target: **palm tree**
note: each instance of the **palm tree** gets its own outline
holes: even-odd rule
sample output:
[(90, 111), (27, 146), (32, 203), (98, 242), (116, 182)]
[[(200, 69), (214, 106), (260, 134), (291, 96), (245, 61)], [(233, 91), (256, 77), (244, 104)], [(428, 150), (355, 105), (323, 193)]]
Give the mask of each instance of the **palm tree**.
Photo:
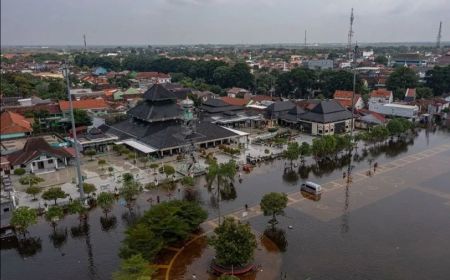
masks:
[(211, 161), (208, 168), (208, 172), (206, 177), (209, 186), (212, 186), (213, 182), (217, 182), (217, 192), (218, 214), (218, 219), (219, 225), (221, 220), (220, 205), (220, 198), (221, 188), (224, 187), (230, 186), (230, 184), (234, 179), (236, 172), (236, 163), (234, 160), (230, 160), (228, 163), (224, 163), (218, 164), (217, 161)]

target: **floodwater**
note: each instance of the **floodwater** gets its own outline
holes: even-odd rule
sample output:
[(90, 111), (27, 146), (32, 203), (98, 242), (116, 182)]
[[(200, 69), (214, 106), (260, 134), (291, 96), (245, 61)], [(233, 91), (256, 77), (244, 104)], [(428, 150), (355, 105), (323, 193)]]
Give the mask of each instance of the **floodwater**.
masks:
[[(355, 184), (354, 189), (343, 189), (324, 193), (320, 201), (300, 202), (287, 208), (285, 217), (280, 217), (278, 227), (284, 232), (287, 243), (281, 255), (281, 270), (288, 279), (450, 279), (450, 152), (447, 150), (432, 157), (423, 159), (407, 167), (400, 167), (394, 171), (374, 176), (366, 183)], [(82, 224), (75, 215), (66, 216), (55, 228), (43, 219), (31, 229), (26, 244), (17, 242), (1, 243), (1, 279), (110, 279), (112, 272), (117, 270), (120, 261), (117, 254), (126, 226), (137, 216), (151, 206), (147, 199), (156, 193), (148, 192), (140, 196), (133, 214), (119, 202), (106, 219), (100, 209), (90, 211), (88, 220)], [(249, 174), (242, 174), (242, 182), (236, 181), (232, 190), (223, 196), (220, 209), (224, 215), (237, 209), (258, 204), (263, 194), (272, 191), (292, 193), (298, 191), (299, 184), (306, 179), (321, 183), (339, 179), (347, 168), (345, 158), (315, 167), (313, 161), (306, 162), (309, 169), (300, 168), (300, 172), (284, 172), (285, 162), (281, 160), (263, 163)], [(431, 148), (450, 143), (450, 133), (441, 131), (426, 132), (422, 129), (415, 138), (404, 142), (386, 144), (364, 155), (361, 146), (359, 150), (360, 158), (353, 162), (353, 172), (369, 170), (369, 162), (377, 162), (382, 167), (397, 158), (421, 152)], [(213, 219), (217, 215), (216, 203), (204, 185), (204, 180), (199, 177), (196, 195)], [(249, 220), (257, 232), (265, 232), (268, 217), (258, 216)], [(367, 198), (366, 192), (376, 189), (374, 201)], [(174, 192), (172, 199), (184, 195), (182, 190)], [(331, 209), (328, 213), (314, 212), (316, 206), (325, 212), (327, 207)], [(392, 184), (392, 189), (381, 191)], [(361, 184), (361, 190), (356, 189)]]

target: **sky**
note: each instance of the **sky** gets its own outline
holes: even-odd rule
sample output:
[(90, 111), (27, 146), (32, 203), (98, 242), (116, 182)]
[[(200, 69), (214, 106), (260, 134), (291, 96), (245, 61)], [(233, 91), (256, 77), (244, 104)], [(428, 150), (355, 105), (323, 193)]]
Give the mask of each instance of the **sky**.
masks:
[(346, 43), (349, 26), (350, 9), (354, 7), (354, 39), (359, 42), (435, 42), (438, 31), (439, 21), (443, 21), (442, 41), (450, 41), (450, 0), (1, 0), (1, 45), (83, 45), (83, 34), (86, 34), (88, 45), (148, 45), (171, 44), (252, 44), (291, 43), (303, 43), (306, 29), (308, 43)]

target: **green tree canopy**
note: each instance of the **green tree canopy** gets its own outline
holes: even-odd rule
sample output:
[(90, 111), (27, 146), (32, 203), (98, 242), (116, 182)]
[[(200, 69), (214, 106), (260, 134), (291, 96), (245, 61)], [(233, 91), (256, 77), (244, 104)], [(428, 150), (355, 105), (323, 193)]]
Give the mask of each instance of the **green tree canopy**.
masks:
[(272, 220), (271, 221), (273, 225), (276, 221), (276, 216), (279, 215), (284, 215), (284, 209), (286, 208), (288, 200), (287, 195), (284, 193), (270, 192), (272, 193), (265, 194), (261, 200), (260, 205), (261, 209), (263, 212), (265, 216), (272, 216)]
[(288, 160), (290, 161), (291, 169), (294, 161), (298, 159), (300, 154), (300, 148), (298, 142), (294, 141), (289, 143), (288, 144), (287, 150), (284, 151), (284, 157)]
[(97, 189), (94, 184), (88, 183), (83, 183), (83, 189), (84, 193), (88, 195), (89, 197), (90, 195), (90, 194), (95, 192)]
[(74, 109), (73, 114), (74, 112), (74, 117), (76, 126), (88, 126), (92, 124), (92, 121), (86, 111), (78, 109)]
[(15, 227), (15, 229), (21, 233), (25, 236), (27, 232), (27, 229), (32, 225), (37, 223), (37, 214), (36, 210), (25, 206), (20, 206), (13, 211), (12, 216), (10, 221), (11, 225)]
[(45, 181), (44, 179), (33, 174), (29, 174), (29, 175), (24, 176), (19, 179), (19, 181), (22, 185), (26, 185), (33, 186)]
[(209, 244), (214, 247), (216, 254), (215, 262), (220, 265), (227, 266), (243, 266), (248, 264), (253, 258), (255, 250), (257, 246), (255, 235), (252, 232), (249, 224), (244, 224), (229, 217), (224, 219), (222, 224), (215, 228), (213, 236), (209, 238)]
[(374, 61), (379, 64), (387, 65), (388, 61), (388, 58), (386, 56), (382, 55), (379, 55), (375, 57)]
[(122, 260), (119, 271), (113, 274), (113, 280), (152, 280), (152, 274), (156, 271), (151, 268), (146, 259), (142, 255), (138, 254), (129, 257), (129, 258)]
[(36, 195), (40, 193), (42, 190), (41, 188), (33, 185), (32, 185), (28, 187), (27, 186), (26, 193), (31, 195), (33, 196), (33, 200), (37, 200)]
[(107, 192), (101, 192), (97, 197), (97, 204), (103, 209), (104, 213), (108, 213), (111, 209), (115, 201), (115, 199), (114, 194)]
[(45, 200), (54, 200), (54, 204), (56, 205), (57, 199), (62, 199), (67, 197), (69, 195), (60, 188), (62, 187), (52, 187), (42, 193), (42, 198)]
[(45, 215), (45, 218), (53, 223), (57, 220), (62, 219), (60, 218), (64, 217), (64, 213), (62, 208), (59, 206), (55, 205), (50, 207), (49, 208)]
[(433, 90), (435, 96), (441, 96), (442, 94), (450, 92), (450, 65), (444, 66), (446, 67), (436, 66), (430, 70), (426, 72), (426, 85)]
[(415, 88), (418, 83), (418, 76), (416, 72), (412, 69), (407, 67), (398, 67), (391, 73), (387, 80), (386, 84), (389, 90), (392, 90), (396, 99), (402, 100), (404, 96), (405, 90), (408, 88)]

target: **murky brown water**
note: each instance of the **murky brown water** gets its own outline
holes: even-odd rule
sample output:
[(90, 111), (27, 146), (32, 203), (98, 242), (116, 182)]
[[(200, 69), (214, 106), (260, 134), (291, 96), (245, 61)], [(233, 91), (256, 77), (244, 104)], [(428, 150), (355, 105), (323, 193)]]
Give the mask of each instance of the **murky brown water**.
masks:
[[(280, 253), (280, 272), (286, 273), (288, 279), (450, 279), (450, 199), (444, 195), (450, 195), (450, 152), (445, 152), (435, 157), (420, 161), (424, 169), (433, 170), (433, 166), (447, 166), (448, 173), (432, 174), (425, 181), (417, 180), (418, 187), (401, 189), (370, 203), (363, 203), (365, 198), (355, 189), (338, 191), (333, 199), (333, 207), (339, 207), (335, 218), (324, 218), (312, 215), (309, 211), (317, 204), (304, 204), (288, 208), (286, 217), (280, 218), (279, 228), (283, 230), (286, 240), (285, 251)], [(80, 224), (76, 216), (68, 216), (57, 224), (55, 229), (43, 220), (30, 229), (30, 236), (35, 237), (26, 244), (2, 243), (1, 258), (1, 279), (110, 279), (111, 273), (117, 269), (119, 261), (117, 254), (126, 227), (134, 218), (123, 205), (116, 205), (108, 219), (103, 218), (103, 213), (97, 209), (91, 211), (86, 224)], [(321, 183), (340, 178), (346, 167), (344, 160), (321, 166), (313, 166), (306, 173), (284, 174), (284, 160), (265, 163), (248, 175), (243, 175), (243, 182), (235, 182), (235, 194), (221, 204), (222, 213), (257, 204), (264, 193), (271, 191), (290, 192), (296, 191), (300, 182), (306, 178)], [(398, 144), (389, 144), (367, 153), (361, 161), (354, 163), (355, 171), (367, 169), (371, 158), (382, 166), (397, 157), (417, 153), (426, 149), (450, 142), (450, 134), (440, 131), (428, 133), (422, 131), (414, 140)], [(218, 214), (215, 205), (200, 178), (197, 195), (212, 218)], [(135, 212), (137, 216), (150, 206), (147, 198), (155, 194), (146, 193), (139, 198)], [(265, 232), (268, 218), (260, 216), (249, 220), (258, 232)], [(395, 181), (392, 176), (384, 181), (377, 181), (376, 177), (369, 189), (383, 188)], [(397, 177), (414, 179), (415, 173), (399, 169)], [(198, 267), (204, 267), (206, 258), (199, 258), (192, 261)], [(321, 203), (333, 197), (324, 197), (318, 202), (310, 201), (310, 203)], [(209, 249), (204, 249), (205, 255), (210, 254)], [(277, 271), (275, 278), (263, 279), (280, 279)], [(416, 174), (421, 174), (418, 166)]]

